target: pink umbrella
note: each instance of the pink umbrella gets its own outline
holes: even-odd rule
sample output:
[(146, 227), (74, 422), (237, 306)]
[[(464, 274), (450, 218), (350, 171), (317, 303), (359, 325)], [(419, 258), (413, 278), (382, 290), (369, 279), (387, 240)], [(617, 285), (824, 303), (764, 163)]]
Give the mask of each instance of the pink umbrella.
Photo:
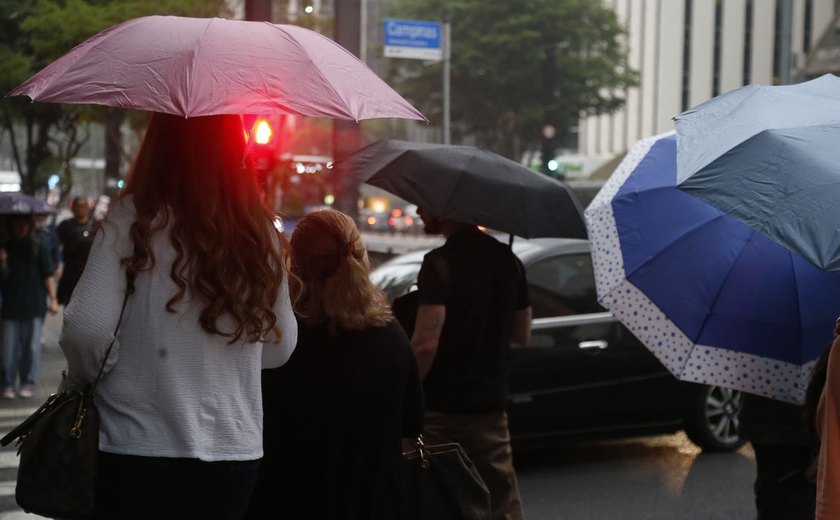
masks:
[(305, 28), (261, 22), (165, 16), (148, 16), (123, 22), (88, 39), (11, 91), (8, 95), (25, 95), (36, 101), (103, 105), (193, 117), (221, 114), (290, 114), (351, 120), (391, 117), (426, 120), (424, 116), (384, 82), (365, 64), (332, 40)]

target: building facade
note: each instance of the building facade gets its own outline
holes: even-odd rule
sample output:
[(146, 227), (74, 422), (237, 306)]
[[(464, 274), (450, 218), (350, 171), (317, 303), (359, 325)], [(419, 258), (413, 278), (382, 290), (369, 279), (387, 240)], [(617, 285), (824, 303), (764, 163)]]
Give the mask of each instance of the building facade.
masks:
[[(780, 48), (783, 0), (603, 0), (613, 7), (627, 30), (628, 65), (639, 72), (640, 86), (627, 90), (625, 107), (612, 114), (585, 118), (579, 124), (579, 150), (581, 154), (601, 156), (619, 154), (630, 148), (637, 140), (674, 129), (673, 117), (685, 110), (727, 91), (750, 83), (775, 84), (779, 82)], [(804, 66), (805, 58), (820, 39), (835, 17), (835, 0), (792, 0), (791, 62), (795, 71)]]

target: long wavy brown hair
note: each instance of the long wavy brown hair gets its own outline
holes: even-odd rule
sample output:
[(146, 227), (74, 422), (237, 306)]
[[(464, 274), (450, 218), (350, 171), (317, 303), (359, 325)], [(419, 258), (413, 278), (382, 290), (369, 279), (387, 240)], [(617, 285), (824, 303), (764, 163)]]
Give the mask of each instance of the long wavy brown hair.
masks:
[(369, 326), (383, 326), (391, 320), (392, 314), (386, 297), (369, 279), (370, 265), (366, 250), (358, 229), (350, 217), (336, 210), (321, 210), (307, 215), (296, 224), (290, 243), (291, 273), (289, 282), (296, 313), (303, 322), (313, 324), (325, 322), (333, 333), (339, 328), (350, 330), (360, 330)]
[[(252, 343), (262, 340), (269, 331), (281, 335), (273, 309), (283, 278), (283, 252), (273, 222), (272, 212), (263, 204), (254, 170), (246, 159), (246, 136), (240, 117), (227, 115), (188, 118), (155, 113), (151, 117), (141, 148), (129, 174), (123, 196), (132, 195), (137, 217), (131, 228), (134, 249), (132, 255), (121, 260), (129, 276), (129, 291), (133, 291), (133, 281), (138, 273), (154, 268), (155, 258), (150, 242), (154, 235), (167, 229), (176, 257), (169, 275), (179, 289), (166, 303), (166, 311), (176, 312), (175, 305), (189, 291), (203, 302), (199, 320), (202, 328), (209, 333), (227, 337), (233, 343), (241, 339)], [(219, 330), (219, 317), (228, 314), (234, 325), (233, 330)]]

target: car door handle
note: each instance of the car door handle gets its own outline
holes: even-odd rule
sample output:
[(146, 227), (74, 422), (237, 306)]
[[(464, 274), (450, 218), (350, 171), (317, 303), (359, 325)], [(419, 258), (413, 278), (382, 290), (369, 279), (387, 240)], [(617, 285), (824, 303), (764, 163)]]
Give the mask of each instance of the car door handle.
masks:
[(606, 349), (608, 346), (608, 342), (603, 340), (594, 340), (590, 341), (581, 341), (578, 345), (581, 350), (590, 351), (598, 351)]

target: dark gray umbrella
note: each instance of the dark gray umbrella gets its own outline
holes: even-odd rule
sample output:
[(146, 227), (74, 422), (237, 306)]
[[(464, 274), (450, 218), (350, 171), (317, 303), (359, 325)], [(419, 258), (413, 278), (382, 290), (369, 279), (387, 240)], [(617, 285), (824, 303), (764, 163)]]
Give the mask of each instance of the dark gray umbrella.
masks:
[(587, 238), (580, 204), (568, 185), (494, 153), (471, 146), (455, 146), (394, 140), (380, 140), (360, 149), (337, 167), (343, 172), (350, 172), (362, 182), (384, 189), (427, 210), (438, 217), (482, 226), (527, 238), (550, 237)]

